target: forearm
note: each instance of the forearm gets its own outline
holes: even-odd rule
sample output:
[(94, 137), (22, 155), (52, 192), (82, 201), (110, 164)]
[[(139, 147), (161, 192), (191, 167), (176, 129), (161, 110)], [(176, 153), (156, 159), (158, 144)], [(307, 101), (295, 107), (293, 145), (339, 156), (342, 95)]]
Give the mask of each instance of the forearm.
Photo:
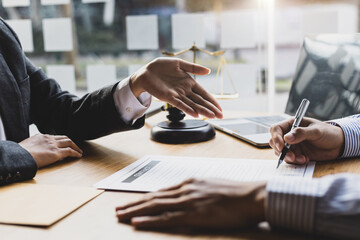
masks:
[(20, 181), (31, 179), (35, 176), (38, 168), (36, 163), (32, 156), (23, 148), (18, 144), (14, 142), (10, 141), (0, 141), (0, 185), (2, 185)]
[(38, 127), (41, 132), (45, 133), (66, 135), (75, 141), (92, 139), (116, 132), (126, 130), (140, 128), (144, 123), (144, 119), (141, 118), (133, 124), (128, 124), (123, 121), (115, 106), (113, 95), (117, 85), (110, 86), (88, 94), (80, 99), (75, 96), (63, 91), (54, 80), (48, 79), (42, 71), (38, 70), (31, 75), (31, 110), (31, 116), (32, 120)]
[(325, 177), (320, 179), (313, 179), (309, 180), (301, 179), (275, 179), (269, 182), (267, 186), (268, 195), (267, 202), (267, 220), (273, 228), (284, 228), (307, 233), (333, 237), (350, 238), (357, 238), (360, 234), (360, 230), (358, 227), (360, 220), (360, 210), (358, 207), (360, 203), (360, 190), (357, 185), (360, 181), (360, 175), (342, 174)]

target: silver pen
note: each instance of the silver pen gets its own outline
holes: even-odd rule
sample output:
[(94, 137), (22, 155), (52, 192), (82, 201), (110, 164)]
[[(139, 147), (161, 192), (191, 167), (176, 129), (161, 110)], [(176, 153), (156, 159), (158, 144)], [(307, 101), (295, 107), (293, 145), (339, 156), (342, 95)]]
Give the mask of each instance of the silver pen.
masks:
[[(308, 107), (310, 103), (310, 101), (306, 99), (303, 99), (299, 107), (296, 112), (294, 121), (292, 125), (291, 131), (292, 131), (299, 126), (302, 120), (306, 113)], [(285, 157), (291, 146), (287, 143), (285, 143), (285, 145), (280, 156), (278, 161), (277, 168), (278, 168), (283, 161)]]

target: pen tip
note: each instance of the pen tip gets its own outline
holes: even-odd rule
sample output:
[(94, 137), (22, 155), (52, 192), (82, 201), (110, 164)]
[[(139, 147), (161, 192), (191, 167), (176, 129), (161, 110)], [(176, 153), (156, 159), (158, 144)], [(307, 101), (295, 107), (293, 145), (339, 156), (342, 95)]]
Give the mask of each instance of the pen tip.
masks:
[(279, 168), (281, 161), (279, 159), (276, 169), (278, 169)]

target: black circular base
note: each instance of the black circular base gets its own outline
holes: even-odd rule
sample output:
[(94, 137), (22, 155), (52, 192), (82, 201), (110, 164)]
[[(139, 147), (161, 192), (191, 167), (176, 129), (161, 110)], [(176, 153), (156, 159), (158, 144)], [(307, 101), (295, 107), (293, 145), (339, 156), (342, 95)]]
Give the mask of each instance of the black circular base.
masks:
[(183, 120), (185, 121), (173, 122), (168, 121), (159, 123), (158, 125), (152, 128), (151, 133), (151, 139), (158, 142), (171, 144), (192, 143), (206, 141), (212, 139), (215, 135), (215, 131), (213, 127), (209, 124), (203, 121), (197, 120)]

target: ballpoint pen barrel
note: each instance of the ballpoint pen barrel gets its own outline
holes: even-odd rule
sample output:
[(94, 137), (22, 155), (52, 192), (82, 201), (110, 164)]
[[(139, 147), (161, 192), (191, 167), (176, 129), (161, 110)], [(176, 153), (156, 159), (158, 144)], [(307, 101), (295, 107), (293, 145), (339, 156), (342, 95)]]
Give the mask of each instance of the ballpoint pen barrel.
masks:
[(286, 146), (285, 144), (285, 147), (283, 149), (279, 158), (279, 160), (283, 161), (285, 157), (285, 156), (289, 150), (290, 149), (290, 145)]
[[(304, 116), (310, 103), (310, 101), (306, 99), (303, 99), (295, 115), (295, 118), (290, 131), (292, 131), (299, 126)], [(290, 148), (290, 144), (288, 144), (286, 143), (284, 148), (283, 149), (279, 159), (278, 162), (277, 169), (285, 157), (286, 154)]]

